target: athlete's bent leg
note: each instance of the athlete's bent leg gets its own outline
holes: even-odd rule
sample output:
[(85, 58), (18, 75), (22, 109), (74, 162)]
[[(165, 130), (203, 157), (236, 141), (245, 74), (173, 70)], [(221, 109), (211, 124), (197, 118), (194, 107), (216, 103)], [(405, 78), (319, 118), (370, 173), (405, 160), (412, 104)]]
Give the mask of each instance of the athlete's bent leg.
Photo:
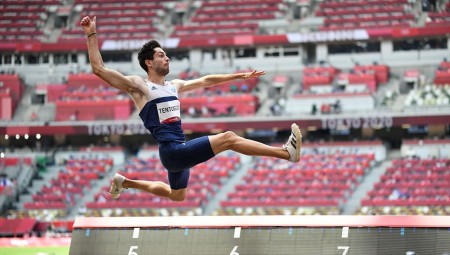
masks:
[(153, 181), (135, 180), (126, 179), (122, 184), (123, 188), (132, 188), (141, 190), (162, 197), (168, 198), (173, 201), (177, 201), (180, 202), (185, 200), (186, 194), (187, 189), (174, 190), (170, 188), (170, 186), (165, 183), (157, 181)]
[(125, 179), (125, 180), (122, 185), (124, 189), (132, 188), (141, 190), (158, 196), (163, 197), (169, 198), (171, 194), (171, 191), (170, 186), (165, 183), (157, 181), (151, 181), (137, 180)]
[(179, 202), (184, 201), (187, 192), (187, 188), (175, 190), (171, 189), (170, 186), (165, 183), (158, 181), (133, 180), (124, 177), (123, 175), (116, 174), (110, 189), (110, 193), (113, 198), (118, 198), (123, 190), (128, 188), (137, 189), (162, 197), (167, 198), (173, 201), (177, 201)]
[(289, 159), (289, 153), (285, 149), (278, 147), (269, 146), (262, 143), (244, 138), (237, 135), (233, 131), (229, 131), (215, 135), (209, 136), (209, 138), (213, 151), (216, 155), (224, 151), (228, 150), (232, 150), (245, 155), (254, 156), (266, 156), (275, 157), (283, 159)]
[[(295, 162), (299, 161), (299, 157), (301, 146), (301, 139), (302, 139), (300, 131), (297, 125), (293, 124), (292, 127), (292, 133), (286, 145), (280, 148), (266, 145), (262, 143), (241, 137), (237, 135), (233, 132), (229, 131), (215, 135), (209, 136), (209, 140), (213, 151), (216, 155), (227, 150), (232, 150), (245, 155), (254, 156), (266, 156), (289, 160)], [(291, 150), (292, 145), (299, 149)]]

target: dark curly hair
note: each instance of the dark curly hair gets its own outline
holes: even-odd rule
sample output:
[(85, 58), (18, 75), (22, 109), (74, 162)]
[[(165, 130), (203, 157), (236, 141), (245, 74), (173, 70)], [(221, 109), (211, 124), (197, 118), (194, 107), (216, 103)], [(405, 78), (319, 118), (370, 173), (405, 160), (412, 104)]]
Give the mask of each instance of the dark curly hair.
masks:
[(142, 46), (142, 47), (138, 53), (138, 58), (140, 66), (147, 72), (148, 72), (148, 68), (145, 63), (145, 60), (149, 59), (152, 60), (155, 53), (154, 49), (159, 47), (160, 49), (161, 47), (161, 45), (155, 40), (150, 40)]

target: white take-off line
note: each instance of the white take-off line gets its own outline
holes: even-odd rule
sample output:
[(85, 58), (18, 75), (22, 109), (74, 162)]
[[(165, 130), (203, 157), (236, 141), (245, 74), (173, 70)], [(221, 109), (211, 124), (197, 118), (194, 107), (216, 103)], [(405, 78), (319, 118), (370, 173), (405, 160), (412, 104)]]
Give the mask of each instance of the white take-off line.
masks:
[(240, 238), (241, 231), (241, 227), (235, 227), (234, 234), (234, 238)]
[(349, 232), (349, 227), (343, 227), (342, 230), (342, 234), (341, 238), (348, 238)]
[(133, 234), (132, 238), (136, 239), (140, 237), (139, 236), (140, 228), (134, 228), (133, 233)]

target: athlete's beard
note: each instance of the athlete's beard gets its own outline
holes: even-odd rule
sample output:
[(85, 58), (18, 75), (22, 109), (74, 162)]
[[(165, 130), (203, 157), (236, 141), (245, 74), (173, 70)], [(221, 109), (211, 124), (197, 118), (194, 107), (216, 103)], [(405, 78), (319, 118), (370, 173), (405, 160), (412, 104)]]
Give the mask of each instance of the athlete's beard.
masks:
[(161, 68), (157, 68), (155, 71), (158, 75), (162, 76), (166, 76), (169, 72), (170, 71), (169, 68), (159, 67)]

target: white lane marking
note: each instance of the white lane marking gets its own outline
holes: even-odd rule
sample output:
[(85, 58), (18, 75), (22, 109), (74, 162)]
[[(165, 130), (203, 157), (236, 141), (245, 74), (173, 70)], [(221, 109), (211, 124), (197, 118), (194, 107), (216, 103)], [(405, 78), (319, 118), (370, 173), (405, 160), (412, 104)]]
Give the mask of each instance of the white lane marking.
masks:
[(135, 238), (139, 238), (139, 234), (140, 228), (134, 228), (133, 233), (133, 234), (132, 238), (137, 239)]
[(344, 238), (348, 238), (349, 231), (349, 227), (343, 227), (342, 230), (342, 236), (340, 237)]
[(235, 227), (234, 236), (234, 238), (240, 238), (241, 228), (242, 227)]

